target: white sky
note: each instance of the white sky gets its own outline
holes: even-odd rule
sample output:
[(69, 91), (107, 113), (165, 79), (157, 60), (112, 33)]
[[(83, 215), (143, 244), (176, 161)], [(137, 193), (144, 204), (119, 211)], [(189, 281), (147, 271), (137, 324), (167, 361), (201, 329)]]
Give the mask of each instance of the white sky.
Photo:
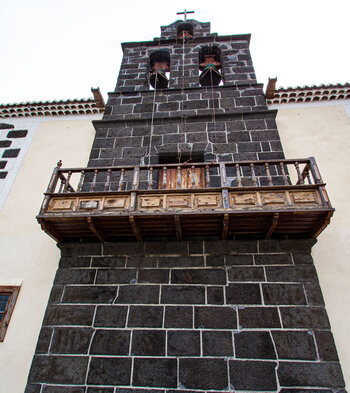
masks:
[(350, 82), (349, 20), (350, 0), (277, 0), (243, 0), (220, 1), (214, 0), (160, 1), (152, 2), (143, 0), (0, 0), (0, 103), (76, 98), (86, 98), (91, 96), (90, 88), (99, 86), (106, 100), (108, 91), (114, 91), (122, 55), (121, 42), (150, 40), (160, 36), (160, 26), (169, 24), (180, 18), (175, 13), (184, 9), (195, 10), (194, 19), (203, 22), (211, 21), (211, 32), (216, 32), (220, 35), (251, 33), (251, 52), (259, 83), (266, 84), (268, 77), (278, 76), (278, 86), (291, 86)]

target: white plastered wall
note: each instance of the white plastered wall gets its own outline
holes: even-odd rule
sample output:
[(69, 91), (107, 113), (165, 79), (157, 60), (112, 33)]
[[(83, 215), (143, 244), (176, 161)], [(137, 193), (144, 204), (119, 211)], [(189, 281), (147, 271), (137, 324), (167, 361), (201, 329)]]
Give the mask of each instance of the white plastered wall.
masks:
[[(4, 342), (0, 343), (0, 392), (23, 393), (46, 306), (59, 259), (59, 251), (54, 240), (47, 236), (41, 229), (35, 218), (38, 212), (53, 169), (60, 158), (64, 165), (71, 167), (79, 167), (86, 166), (94, 135), (94, 131), (91, 121), (101, 115), (94, 116), (63, 117), (50, 120), (43, 118), (37, 119), (30, 144), (0, 213), (0, 285), (9, 285), (22, 284), (18, 299), (7, 331)], [(23, 123), (22, 127), (28, 129), (31, 125)], [(9, 119), (6, 123), (13, 123)]]
[(350, 102), (343, 100), (330, 103), (291, 105), (272, 106), (278, 109), (277, 123), (286, 158), (306, 158), (314, 155), (323, 179), (327, 184), (326, 188), (333, 206), (336, 210), (330, 224), (319, 237), (317, 242), (312, 251), (335, 340), (346, 383), (350, 387), (350, 244), (350, 217), (349, 206), (350, 184), (349, 178), (350, 168)]

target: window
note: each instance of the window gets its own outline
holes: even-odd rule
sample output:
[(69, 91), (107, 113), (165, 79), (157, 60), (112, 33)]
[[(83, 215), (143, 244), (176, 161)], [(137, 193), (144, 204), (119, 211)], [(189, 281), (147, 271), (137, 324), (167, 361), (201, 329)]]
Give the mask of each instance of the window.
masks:
[(4, 341), (4, 339), (6, 332), (18, 295), (20, 287), (18, 286), (0, 286), (0, 342)]

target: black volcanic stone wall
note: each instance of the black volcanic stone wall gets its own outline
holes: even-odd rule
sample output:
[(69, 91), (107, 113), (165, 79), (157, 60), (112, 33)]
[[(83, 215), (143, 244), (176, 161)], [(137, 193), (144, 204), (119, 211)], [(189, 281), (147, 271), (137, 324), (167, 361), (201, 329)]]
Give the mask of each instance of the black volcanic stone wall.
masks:
[(29, 383), (26, 392), (126, 392), (217, 391), (330, 392), (343, 392), (344, 383), (310, 251), (313, 240), (272, 240), (268, 241), (220, 241), (117, 243), (73, 243), (60, 244), (62, 256), (48, 305), (29, 377)]
[(159, 50), (164, 50), (170, 53), (170, 75), (169, 88), (177, 88), (200, 87), (199, 78), (199, 52), (201, 48), (210, 45), (215, 45), (219, 47), (221, 52), (220, 59), (221, 65), (221, 71), (224, 76), (225, 85), (238, 85), (252, 83), (256, 83), (256, 77), (251, 58), (249, 48), (248, 36), (232, 40), (229, 36), (222, 39), (214, 37), (208, 38), (204, 41), (194, 39), (190, 41), (183, 46), (182, 42), (177, 43), (166, 41), (161, 46), (157, 43), (139, 43), (125, 44), (124, 47), (123, 59), (116, 87), (116, 91), (133, 92), (148, 88), (149, 68), (149, 59), (152, 52)]
[[(262, 85), (257, 83), (249, 50), (249, 35), (235, 36), (219, 36), (210, 33), (210, 24), (190, 20), (194, 25), (194, 37), (184, 45), (176, 40), (176, 29), (181, 20), (162, 28), (162, 37), (153, 41), (123, 44), (123, 59), (115, 93), (110, 93), (103, 120), (94, 122), (96, 134), (89, 161), (89, 167), (104, 166), (111, 166), (166, 163), (165, 157), (173, 157), (181, 154), (181, 161), (191, 160), (208, 162), (216, 161), (263, 160), (284, 158), (275, 120), (276, 111), (268, 111)], [(199, 86), (199, 53), (201, 48), (211, 45), (219, 46), (221, 52), (220, 57), (224, 79), (224, 85), (211, 88)], [(158, 50), (167, 50), (170, 56), (170, 79), (169, 88), (157, 92), (150, 90), (148, 84), (150, 54)], [(104, 179), (99, 179), (102, 186)]]
[[(194, 116), (183, 120), (176, 118), (163, 119), (158, 117), (154, 120), (153, 127), (151, 158), (151, 163), (156, 165), (159, 161), (159, 156), (169, 154), (176, 154), (181, 150), (183, 154), (203, 154), (205, 162), (217, 159), (219, 161), (260, 160), (284, 158), (281, 144), (274, 117), (275, 113), (260, 112), (258, 113), (239, 113), (226, 117), (218, 117), (214, 125), (211, 116)], [(151, 132), (151, 119), (139, 121), (128, 120), (124, 121), (107, 121), (98, 124), (95, 138), (91, 152), (89, 166), (103, 166), (148, 164), (149, 156), (149, 148)]]
[[(154, 242), (136, 243), (67, 243), (59, 245), (62, 255), (39, 338), (25, 393), (114, 393), (217, 392), (345, 393), (343, 379), (311, 253), (314, 240), (307, 240)], [(167, 163), (166, 159), (181, 154), (183, 160), (225, 161), (282, 159), (284, 156), (275, 121), (276, 112), (267, 109), (262, 85), (257, 84), (249, 50), (249, 35), (221, 37), (210, 33), (210, 24), (191, 20), (195, 26), (193, 39), (186, 43), (183, 63), (183, 46), (175, 40), (178, 22), (162, 27), (162, 37), (148, 42), (123, 44), (124, 55), (116, 89), (109, 97), (103, 120), (94, 122), (96, 133), (89, 161), (89, 167)], [(224, 85), (212, 88), (199, 87), (199, 50), (208, 45), (220, 46)], [(148, 89), (149, 57), (154, 50), (167, 50), (170, 54), (170, 88), (155, 92)], [(95, 191), (104, 190), (105, 179), (99, 171)], [(257, 166), (258, 185), (267, 185), (266, 172), (260, 173)], [(219, 186), (218, 172), (211, 171), (211, 186)], [(270, 166), (275, 185), (280, 178), (278, 168)], [(228, 185), (236, 186), (234, 174), (227, 170)], [(249, 185), (249, 172), (243, 172), (243, 185)], [(91, 178), (88, 173), (85, 178), (87, 190)], [(140, 189), (147, 179), (141, 174)], [(130, 178), (126, 178), (126, 189), (130, 188)], [(118, 179), (112, 178), (112, 183), (117, 184)]]

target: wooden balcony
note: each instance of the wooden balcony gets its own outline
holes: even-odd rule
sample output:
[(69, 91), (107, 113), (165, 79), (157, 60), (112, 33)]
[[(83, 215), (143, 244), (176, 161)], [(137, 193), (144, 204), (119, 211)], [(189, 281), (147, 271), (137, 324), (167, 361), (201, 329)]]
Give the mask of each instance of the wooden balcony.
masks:
[(127, 167), (62, 169), (60, 162), (54, 170), (38, 218), (43, 230), (57, 241), (90, 240), (113, 241), (134, 239), (138, 241), (163, 238), (186, 239), (198, 237), (207, 237), (224, 239), (245, 237), (252, 235), (259, 238), (282, 237), (316, 237), (327, 226), (334, 211), (327, 196), (324, 184), (314, 158), (294, 160), (278, 160), (247, 162), (205, 163), (193, 163)]

